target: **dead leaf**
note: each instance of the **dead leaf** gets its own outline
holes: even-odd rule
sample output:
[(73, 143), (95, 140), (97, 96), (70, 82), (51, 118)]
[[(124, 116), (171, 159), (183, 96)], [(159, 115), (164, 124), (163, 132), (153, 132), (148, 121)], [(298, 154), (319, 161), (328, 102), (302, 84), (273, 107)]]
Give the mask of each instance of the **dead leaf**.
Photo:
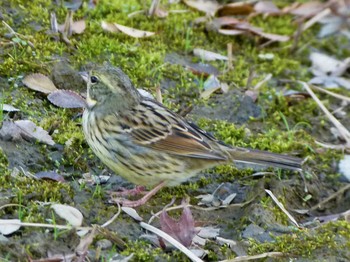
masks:
[(80, 20), (73, 22), (73, 23), (71, 27), (72, 33), (76, 34), (80, 34), (83, 33), (86, 28), (86, 24), (85, 20)]
[(193, 237), (196, 235), (196, 230), (194, 226), (194, 220), (191, 212), (188, 206), (185, 206), (183, 210), (182, 214), (179, 220), (177, 221), (170, 217), (164, 209), (160, 216), (160, 221), (161, 229), (168, 234), (187, 247), (191, 245)]
[(251, 3), (243, 2), (239, 2), (235, 3), (231, 3), (221, 6), (217, 11), (218, 16), (225, 16), (244, 15), (248, 15), (254, 11), (253, 5)]
[(11, 105), (5, 104), (2, 105), (2, 110), (8, 112), (16, 112), (20, 111), (20, 110), (16, 108)]
[(57, 172), (53, 171), (42, 171), (35, 174), (34, 175), (36, 178), (41, 179), (46, 179), (55, 181), (60, 182), (65, 182), (65, 180), (63, 176), (58, 174)]
[(291, 14), (303, 17), (310, 17), (320, 12), (321, 12), (324, 7), (324, 4), (317, 1), (311, 1), (300, 5), (294, 9), (290, 10), (290, 12)]
[[(79, 34), (83, 33), (86, 28), (86, 24), (85, 20), (79, 20), (77, 21), (71, 23), (73, 24), (70, 24), (70, 30), (69, 28), (70, 33), (66, 35), (71, 36), (71, 34)], [(64, 33), (64, 32), (66, 25), (64, 24), (58, 24), (58, 30), (60, 33)]]
[(3, 140), (8, 141), (21, 141), (22, 138), (28, 140), (37, 140), (41, 142), (45, 143), (49, 145), (53, 145), (56, 143), (52, 139), (48, 132), (37, 126), (29, 120), (19, 120), (14, 122), (10, 121), (3, 121), (2, 126), (0, 130), (0, 136)]
[(54, 204), (50, 207), (55, 211), (56, 214), (65, 220), (71, 225), (75, 227), (81, 226), (83, 221), (83, 216), (81, 212), (77, 209), (71, 206), (59, 204)]
[(267, 14), (278, 14), (282, 11), (271, 1), (258, 1), (254, 6), (254, 10), (258, 13)]
[(21, 221), (18, 219), (0, 219), (0, 233), (4, 235), (9, 235), (15, 232), (21, 227), (20, 225)]
[(204, 99), (208, 99), (211, 95), (212, 94), (221, 88), (221, 84), (217, 77), (216, 77), (213, 75), (212, 75), (208, 77), (208, 78), (204, 83), (204, 91), (200, 94), (200, 98)]
[(135, 220), (138, 221), (142, 221), (143, 219), (137, 212), (135, 209), (128, 207), (121, 207), (122, 211), (123, 211), (130, 216)]
[(48, 77), (42, 74), (38, 73), (34, 73), (34, 74), (27, 75), (22, 81), (24, 85), (33, 90), (48, 94), (52, 92), (57, 90), (56, 86), (53, 83)]
[(315, 75), (308, 83), (315, 84), (323, 85), (326, 87), (331, 88), (335, 88), (341, 86), (347, 88), (345, 89), (350, 89), (350, 80), (345, 78), (341, 77), (350, 66), (350, 58), (346, 58), (346, 59), (342, 61), (326, 55), (321, 53), (314, 52), (310, 54), (310, 59), (312, 63), (311, 72)]
[(18, 120), (14, 122), (21, 130), (21, 137), (30, 139), (34, 138), (39, 141), (49, 145), (54, 145), (55, 143), (52, 138), (48, 133), (48, 132), (31, 121), (29, 120)]
[(191, 7), (199, 11), (205, 12), (207, 15), (214, 16), (217, 10), (220, 6), (218, 2), (215, 1), (217, 0), (183, 0), (184, 3), (190, 7)]
[(69, 90), (58, 90), (49, 94), (47, 98), (53, 104), (59, 107), (66, 108), (85, 108), (86, 106), (86, 102), (84, 98), (77, 93), (73, 91)]
[(344, 155), (343, 159), (340, 160), (338, 166), (339, 173), (342, 174), (350, 183), (350, 155), (346, 154), (347, 155)]
[(101, 22), (101, 27), (106, 31), (115, 33), (117, 32), (121, 32), (129, 36), (136, 38), (142, 38), (149, 37), (155, 35), (155, 33), (153, 32), (145, 31), (129, 27), (125, 26), (115, 23), (108, 23), (104, 21)]
[(194, 55), (198, 57), (203, 60), (209, 61), (218, 60), (228, 60), (228, 57), (209, 51), (199, 48), (195, 48), (193, 51)]

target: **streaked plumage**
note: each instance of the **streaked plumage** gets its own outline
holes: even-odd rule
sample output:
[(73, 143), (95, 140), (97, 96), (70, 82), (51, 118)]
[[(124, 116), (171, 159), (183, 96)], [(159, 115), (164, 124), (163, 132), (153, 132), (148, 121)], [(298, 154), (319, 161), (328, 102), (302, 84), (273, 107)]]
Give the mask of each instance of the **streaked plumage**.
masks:
[(228, 146), (178, 115), (172, 112), (154, 100), (141, 96), (132, 84), (130, 80), (120, 69), (106, 65), (90, 72), (88, 83), (88, 96), (87, 100), (88, 106), (84, 112), (83, 119), (83, 126), (86, 140), (96, 155), (111, 169), (117, 174), (138, 185), (153, 186), (163, 181), (169, 186), (180, 184), (204, 169), (233, 161), (255, 163), (295, 170), (301, 170), (301, 159), (295, 157), (256, 150)]

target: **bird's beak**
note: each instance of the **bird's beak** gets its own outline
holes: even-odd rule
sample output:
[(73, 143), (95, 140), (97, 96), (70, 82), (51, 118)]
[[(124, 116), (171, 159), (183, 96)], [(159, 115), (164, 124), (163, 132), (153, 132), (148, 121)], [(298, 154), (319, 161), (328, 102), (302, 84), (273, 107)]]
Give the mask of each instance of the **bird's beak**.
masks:
[(88, 83), (89, 77), (89, 76), (88, 72), (79, 72), (79, 74), (83, 79), (86, 83)]

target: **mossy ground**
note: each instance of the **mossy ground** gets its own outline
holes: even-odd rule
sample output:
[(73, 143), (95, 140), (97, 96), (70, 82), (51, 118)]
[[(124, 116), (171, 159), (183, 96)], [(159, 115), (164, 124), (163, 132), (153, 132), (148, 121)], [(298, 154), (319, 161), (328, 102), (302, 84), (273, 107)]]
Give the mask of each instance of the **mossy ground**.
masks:
[[(291, 53), (291, 41), (269, 45), (263, 49), (258, 47), (262, 42), (261, 38), (244, 36), (230, 37), (206, 30), (204, 24), (194, 25), (193, 20), (202, 15), (180, 3), (169, 6), (170, 10), (188, 10), (184, 13), (171, 13), (164, 19), (139, 14), (128, 19), (128, 13), (149, 8), (150, 1), (114, 1), (100, 0), (96, 8), (89, 9), (86, 0), (73, 19), (86, 19), (87, 27), (84, 33), (70, 37), (71, 46), (56, 40), (50, 32), (50, 12), (55, 12), (60, 23), (64, 21), (67, 11), (63, 3), (56, 6), (55, 1), (39, 0), (28, 1), (18, 0), (1, 1), (0, 10), (4, 21), (19, 34), (17, 44), (5, 44), (0, 51), (1, 101), (19, 108), (21, 113), (3, 115), (3, 119), (30, 119), (51, 133), (54, 140), (63, 147), (55, 148), (23, 141), (14, 147), (20, 148), (26, 147), (30, 152), (39, 152), (43, 159), (41, 165), (23, 166), (27, 170), (34, 173), (45, 170), (56, 170), (67, 174), (67, 183), (61, 183), (36, 180), (24, 176), (12, 177), (10, 172), (15, 166), (11, 166), (4, 152), (0, 154), (1, 204), (20, 204), (0, 210), (0, 218), (19, 218), (23, 221), (44, 222), (52, 218), (52, 212), (41, 202), (59, 202), (75, 206), (83, 212), (85, 224), (97, 223), (102, 224), (116, 212), (116, 207), (105, 204), (107, 190), (114, 186), (101, 187), (81, 186), (76, 181), (82, 174), (91, 170), (98, 172), (104, 168), (92, 153), (85, 142), (80, 125), (79, 111), (57, 108), (50, 104), (43, 95), (23, 87), (21, 80), (25, 74), (40, 72), (49, 75), (56, 61), (64, 59), (76, 70), (80, 70), (90, 63), (98, 64), (107, 60), (123, 69), (130, 77), (136, 86), (154, 92), (156, 87), (169, 82), (174, 83), (170, 88), (163, 88), (164, 104), (175, 111), (187, 106), (205, 105), (220, 109), (220, 103), (199, 100), (203, 79), (181, 66), (164, 62), (165, 55), (176, 53), (191, 59), (195, 62), (202, 62), (191, 55), (192, 48), (198, 47), (225, 54), (228, 43), (232, 43), (235, 60), (233, 69), (218, 77), (242, 95), (244, 91), (257, 83), (271, 72), (276, 79), (305, 80), (310, 79), (308, 56), (311, 48), (316, 48), (342, 58), (350, 56), (350, 48), (338, 48), (347, 46), (347, 39), (339, 37), (320, 40), (315, 37), (317, 30), (308, 30), (301, 36), (299, 47), (295, 53)], [(139, 208), (141, 216), (150, 217), (150, 210), (161, 210), (174, 196), (180, 199), (188, 194), (194, 204), (197, 200), (193, 198), (200, 190), (209, 192), (214, 185), (228, 181), (261, 194), (254, 201), (273, 214), (275, 222), (286, 226), (288, 221), (278, 208), (262, 194), (264, 188), (275, 188), (286, 207), (302, 208), (312, 206), (341, 186), (333, 163), (342, 157), (342, 153), (319, 149), (314, 140), (333, 141), (329, 131), (330, 125), (313, 100), (309, 99), (291, 103), (283, 94), (282, 87), (302, 90), (299, 85), (274, 82), (261, 87), (258, 103), (263, 112), (262, 118), (252, 119), (244, 125), (239, 126), (223, 121), (199, 119), (198, 124), (228, 144), (278, 152), (290, 152), (309, 158), (305, 165), (310, 175), (306, 177), (306, 185), (313, 190), (311, 200), (305, 201), (306, 195), (301, 177), (294, 173), (285, 171), (274, 172), (274, 176), (257, 180), (251, 176), (256, 172), (252, 169), (239, 170), (231, 166), (220, 166), (212, 170), (206, 175), (174, 188), (163, 189), (147, 206)], [(327, 246), (330, 254), (336, 255), (338, 248), (349, 248), (349, 227), (347, 222), (336, 222), (312, 231), (300, 231), (276, 237), (275, 242), (263, 243), (252, 240), (249, 252), (255, 254), (270, 251), (279, 251), (301, 257), (310, 257)], [(160, 255), (163, 260), (184, 259), (180, 252), (165, 253), (160, 249), (155, 249), (146, 241), (135, 241), (142, 232), (134, 222), (122, 215), (112, 228), (130, 241), (122, 254), (135, 253), (134, 261), (149, 261)], [(238, 213), (236, 221), (224, 210), (219, 217), (203, 212), (194, 213), (196, 219), (222, 228), (222, 233), (229, 238), (241, 239), (241, 231), (250, 223), (249, 208)], [(16, 260), (25, 255), (35, 258), (46, 257), (46, 250), (36, 249), (37, 243), (26, 243), (26, 248), (21, 250), (17, 247), (38, 232), (47, 235), (46, 230), (23, 228), (20, 234), (11, 237), (11, 244), (0, 248), (1, 259)], [(297, 28), (292, 16), (284, 15), (279, 17), (255, 17), (251, 22), (271, 33), (292, 35)], [(102, 20), (122, 24), (144, 30), (158, 32), (155, 36), (145, 39), (135, 39), (125, 35), (108, 33), (102, 30), (100, 24)], [(210, 242), (205, 248), (209, 251), (208, 260), (217, 260), (236, 256), (230, 248)], [(1, 43), (7, 43), (15, 38), (5, 26), (0, 26)], [(327, 106), (336, 107), (338, 102), (324, 95), (320, 95)], [(226, 62), (216, 61), (210, 63), (221, 71), (227, 70)], [(271, 60), (260, 59), (258, 54), (273, 53), (275, 57)], [(66, 234), (62, 234), (55, 244), (64, 246)], [(291, 184), (296, 189), (284, 191), (283, 183)], [(255, 75), (247, 87), (249, 75), (253, 70)], [(105, 260), (116, 250), (112, 249), (109, 254), (104, 254)], [(254, 195), (247, 193), (242, 202)], [(338, 90), (341, 94), (350, 95), (348, 91)]]

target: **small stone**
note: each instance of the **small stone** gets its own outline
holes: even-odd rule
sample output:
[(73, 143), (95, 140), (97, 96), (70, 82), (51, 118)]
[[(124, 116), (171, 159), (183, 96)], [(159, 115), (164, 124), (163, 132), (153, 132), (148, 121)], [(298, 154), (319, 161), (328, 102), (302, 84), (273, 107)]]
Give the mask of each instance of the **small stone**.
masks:
[(102, 248), (100, 249), (104, 250), (108, 249), (112, 247), (112, 242), (110, 240), (106, 239), (101, 239), (103, 240), (100, 240), (96, 242), (96, 246)]

